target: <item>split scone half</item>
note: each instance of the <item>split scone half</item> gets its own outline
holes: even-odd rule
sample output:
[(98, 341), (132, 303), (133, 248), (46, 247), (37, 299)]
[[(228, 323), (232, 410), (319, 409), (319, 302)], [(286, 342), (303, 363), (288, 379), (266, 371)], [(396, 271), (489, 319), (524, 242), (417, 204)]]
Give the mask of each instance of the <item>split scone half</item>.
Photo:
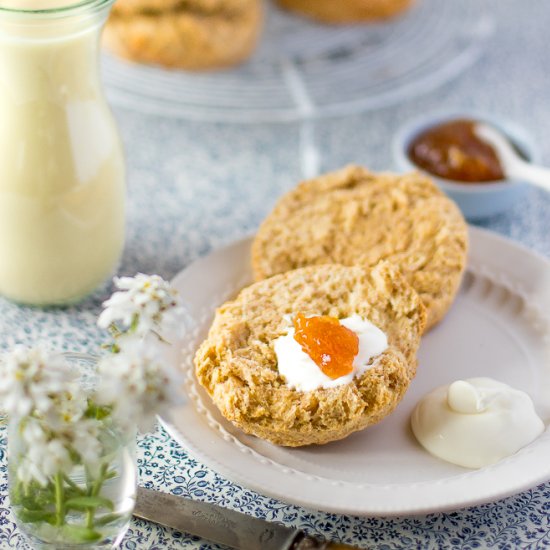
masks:
[(242, 62), (250, 56), (254, 49), (261, 30), (263, 18), (261, 0), (118, 0), (114, 5), (102, 38), (106, 47), (119, 56), (139, 62), (192, 70), (203, 70), (230, 66)]
[(373, 173), (356, 165), (302, 183), (282, 197), (260, 227), (252, 246), (252, 265), (256, 281), (304, 266), (331, 263), (350, 265), (373, 266), (383, 259), (392, 262), (400, 269), (405, 278), (419, 294), (427, 310), (427, 329), (442, 319), (456, 296), (466, 263), (468, 240), (467, 225), (458, 207), (428, 177), (418, 173), (405, 174)]
[[(244, 431), (279, 445), (294, 446), (325, 443), (343, 438), (351, 433), (376, 423), (392, 412), (405, 393), (416, 371), (416, 353), (425, 323), (425, 309), (419, 297), (391, 263), (382, 262), (373, 268), (328, 265), (308, 267), (284, 273), (246, 287), (235, 299), (224, 304), (217, 311), (207, 338), (198, 349), (195, 358), (196, 376), (224, 417)], [(362, 370), (348, 377), (346, 384), (337, 382), (305, 391), (298, 389), (282, 373), (275, 349), (275, 342), (287, 333), (290, 319), (300, 313), (307, 316), (327, 316), (343, 320), (356, 314), (385, 333), (388, 347), (367, 361)], [(300, 364), (285, 365), (286, 372), (299, 373)]]

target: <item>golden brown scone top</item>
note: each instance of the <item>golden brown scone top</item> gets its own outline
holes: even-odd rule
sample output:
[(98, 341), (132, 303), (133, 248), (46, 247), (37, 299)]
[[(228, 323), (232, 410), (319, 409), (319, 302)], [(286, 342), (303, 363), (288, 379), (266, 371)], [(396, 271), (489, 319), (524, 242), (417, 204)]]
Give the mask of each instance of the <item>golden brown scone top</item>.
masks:
[(208, 70), (231, 66), (245, 61), (252, 53), (262, 27), (263, 14), (260, 0), (117, 0), (103, 35), (103, 42), (107, 49), (119, 56), (137, 62), (191, 70)]
[[(247, 287), (237, 297), (219, 308), (207, 338), (197, 352), (195, 359), (197, 377), (224, 416), (246, 432), (282, 445), (294, 446), (328, 442), (339, 439), (380, 420), (392, 411), (404, 394), (416, 370), (416, 352), (425, 322), (425, 310), (417, 294), (391, 264), (382, 263), (373, 269), (335, 265), (314, 266), (278, 275)], [(343, 318), (356, 313), (372, 322), (387, 334), (389, 347), (375, 362), (374, 366), (348, 384), (333, 388), (302, 392), (290, 388), (279, 373), (273, 345), (275, 339), (286, 333), (285, 315), (299, 312)]]
[(333, 262), (348, 265), (374, 265), (382, 259), (390, 261), (399, 267), (406, 279), (420, 295), (427, 308), (428, 315), (427, 328), (431, 327), (441, 319), (454, 299), (465, 267), (468, 237), (466, 223), (457, 206), (441, 192), (429, 178), (417, 173), (402, 175), (373, 173), (359, 166), (351, 166), (343, 169), (302, 183), (281, 198), (261, 226), (254, 241), (252, 251), (253, 271), (257, 280), (300, 267)]
[(209, 14), (212, 13), (226, 13), (228, 14), (241, 11), (253, 5), (257, 0), (117, 0), (113, 7), (113, 14), (122, 16), (129, 15), (152, 15), (174, 11), (184, 11)]
[(340, 24), (373, 21), (393, 17), (410, 7), (414, 0), (277, 0), (280, 6), (308, 17), (330, 24)]

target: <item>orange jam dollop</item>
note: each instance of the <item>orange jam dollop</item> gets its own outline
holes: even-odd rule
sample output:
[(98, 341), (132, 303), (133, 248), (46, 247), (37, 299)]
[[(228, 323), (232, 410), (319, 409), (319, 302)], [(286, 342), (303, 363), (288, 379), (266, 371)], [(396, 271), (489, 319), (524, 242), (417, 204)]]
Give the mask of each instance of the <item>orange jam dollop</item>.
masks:
[(352, 372), (354, 359), (359, 350), (359, 339), (353, 331), (342, 325), (338, 319), (330, 316), (321, 316), (307, 317), (299, 312), (294, 318), (293, 322), (295, 331), (294, 338), (300, 345), (305, 353), (313, 360), (323, 373), (332, 379), (336, 379)]

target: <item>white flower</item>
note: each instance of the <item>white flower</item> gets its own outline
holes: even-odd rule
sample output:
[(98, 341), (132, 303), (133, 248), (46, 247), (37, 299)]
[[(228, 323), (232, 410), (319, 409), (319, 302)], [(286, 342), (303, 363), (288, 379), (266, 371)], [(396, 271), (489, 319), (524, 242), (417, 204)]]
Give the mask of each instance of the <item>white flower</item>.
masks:
[(66, 390), (52, 397), (51, 401), (53, 406), (45, 413), (41, 416), (52, 431), (64, 430), (69, 425), (76, 423), (81, 420), (85, 413), (88, 406), (88, 401), (86, 393), (77, 385), (69, 382)]
[(152, 345), (137, 337), (127, 336), (119, 340), (120, 352), (106, 357), (100, 361), (98, 368), (101, 378), (97, 399), (103, 404), (113, 407), (113, 416), (123, 425), (137, 424), (141, 432), (149, 431), (154, 425), (157, 414), (161, 414), (168, 409), (182, 401), (180, 389), (183, 379), (182, 374), (174, 368), (168, 367), (158, 347)]
[(39, 446), (45, 444), (48, 440), (48, 436), (45, 431), (43, 427), (41, 422), (35, 418), (29, 417), (21, 426), (21, 436), (24, 442), (28, 445), (32, 447), (36, 444)]
[(177, 298), (177, 291), (158, 275), (147, 275), (139, 273), (134, 277), (114, 278), (115, 285), (120, 291), (113, 294), (103, 305), (105, 309), (98, 318), (98, 325), (103, 328), (108, 328), (119, 322), (124, 328), (142, 336), (151, 331), (159, 333), (162, 326), (163, 331), (169, 330), (169, 325), (175, 324), (181, 312)]
[(78, 420), (70, 419), (66, 422), (58, 424), (55, 431), (50, 432), (52, 439), (57, 439), (67, 448), (77, 453), (81, 462), (87, 464), (93, 462), (99, 458), (102, 448), (99, 438), (101, 426), (101, 421), (89, 418), (82, 418)]
[(30, 483), (32, 480), (36, 480), (43, 487), (47, 485), (48, 481), (44, 475), (40, 467), (27, 456), (24, 456), (22, 460), (18, 467), (17, 472), (17, 476), (19, 480), (26, 484)]
[(60, 472), (63, 473), (69, 473), (73, 466), (73, 461), (66, 445), (62, 440), (55, 438), (52, 440), (42, 427), (39, 422), (30, 418), (22, 430), (22, 436), (28, 446), (25, 454), (21, 457), (21, 461), (17, 470), (17, 475), (20, 480), (27, 483), (34, 479), (43, 486), (47, 485), (48, 479)]
[(42, 454), (41, 467), (46, 477), (51, 477), (60, 472), (69, 472), (72, 468), (73, 462), (68, 449), (59, 439), (53, 439), (47, 443)]
[(72, 436), (71, 447), (77, 452), (83, 464), (93, 465), (100, 458), (102, 450), (102, 446), (100, 442), (99, 437), (101, 422), (94, 419), (83, 419), (77, 423), (72, 431)]
[(97, 464), (103, 450), (99, 436), (102, 426), (101, 421), (85, 417), (88, 406), (88, 396), (76, 381), (77, 375), (63, 357), (37, 349), (17, 348), (6, 356), (0, 365), (0, 401), (13, 417), (12, 421), (17, 424), (23, 446), (19, 452), (17, 474), (24, 483), (33, 480), (44, 486), (51, 482), (51, 477), (59, 473), (69, 474), (76, 464)]
[(54, 405), (52, 399), (55, 395), (64, 390), (68, 382), (76, 377), (62, 356), (50, 353), (40, 349), (26, 349), (22, 347), (16, 347), (12, 352), (5, 355), (0, 362), (0, 407), (9, 414), (18, 417), (23, 417), (34, 411), (41, 413), (46, 413), (52, 409)]
[[(99, 459), (103, 450), (99, 438), (101, 422), (95, 419), (83, 418), (77, 421), (71, 419), (67, 422), (59, 425), (57, 431), (52, 431), (46, 421), (28, 417), (21, 424), (21, 436), (26, 448), (17, 471), (21, 481), (28, 482), (33, 479), (42, 485), (46, 485), (50, 477), (60, 472), (68, 475), (76, 463), (81, 463), (93, 466)], [(79, 456), (75, 460), (74, 453)]]
[(176, 327), (181, 330), (183, 309), (179, 305), (176, 291), (158, 275), (148, 276), (140, 273), (133, 277), (114, 278), (115, 284), (119, 291), (103, 304), (105, 308), (98, 320), (98, 325), (103, 328), (112, 328), (115, 338), (112, 355), (104, 358), (99, 364), (100, 383), (96, 398), (98, 403), (111, 407), (113, 418), (128, 428), (137, 424), (143, 432), (152, 427), (158, 414), (181, 400), (180, 386), (182, 377), (178, 370), (169, 367), (170, 362), (163, 357), (161, 352)]

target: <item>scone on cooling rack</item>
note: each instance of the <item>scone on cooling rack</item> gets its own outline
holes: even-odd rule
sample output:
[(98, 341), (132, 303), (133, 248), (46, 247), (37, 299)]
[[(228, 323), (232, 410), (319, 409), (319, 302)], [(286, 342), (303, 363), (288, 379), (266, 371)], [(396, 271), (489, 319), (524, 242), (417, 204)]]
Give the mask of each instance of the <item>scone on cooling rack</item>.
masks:
[(291, 271), (254, 284), (241, 291), (237, 298), (224, 304), (218, 309), (207, 338), (195, 354), (196, 376), (225, 418), (246, 432), (280, 445), (289, 446), (321, 444), (340, 439), (379, 421), (392, 412), (405, 393), (416, 371), (416, 353), (425, 322), (425, 310), (418, 296), (392, 264), (383, 262), (373, 268), (347, 267), (336, 265), (314, 266)]
[(413, 2), (413, 0), (277, 0), (278, 4), (282, 7), (310, 18), (326, 23), (332, 24), (355, 23), (384, 19), (395, 16), (407, 9)]
[(117, 0), (114, 6), (104, 33), (104, 45), (119, 56), (138, 62), (192, 70), (202, 70), (230, 66), (240, 63), (250, 56), (256, 44), (262, 25), (262, 15), (261, 0), (162, 0)]
[(282, 197), (260, 227), (252, 246), (252, 260), (255, 279), (259, 280), (304, 266), (332, 263), (347, 265), (373, 266), (383, 259), (394, 263), (414, 289), (418, 292), (427, 310), (427, 329), (442, 319), (455, 298), (466, 263), (468, 236), (465, 220), (455, 203), (448, 199), (429, 178), (418, 173), (402, 175), (373, 173), (359, 166), (352, 166), (302, 183)]

